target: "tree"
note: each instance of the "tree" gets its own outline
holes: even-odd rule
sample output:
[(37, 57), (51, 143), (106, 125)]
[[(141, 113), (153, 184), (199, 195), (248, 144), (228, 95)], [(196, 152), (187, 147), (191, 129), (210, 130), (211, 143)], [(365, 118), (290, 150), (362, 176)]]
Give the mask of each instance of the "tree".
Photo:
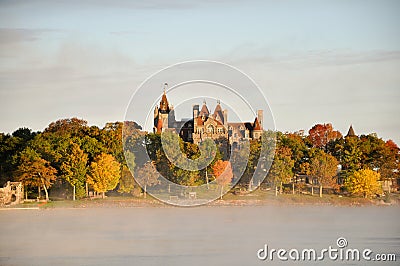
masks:
[(85, 194), (85, 183), (87, 171), (87, 167), (88, 157), (80, 148), (78, 144), (71, 142), (69, 147), (68, 147), (67, 151), (62, 160), (61, 169), (62, 173), (62, 177), (66, 179), (70, 183), (73, 188), (73, 200), (75, 200), (75, 197), (82, 198)]
[(317, 178), (320, 188), (319, 193), (322, 198), (322, 187), (327, 186), (336, 187), (336, 181), (334, 178), (337, 174), (337, 167), (339, 163), (335, 157), (322, 151), (323, 150), (318, 150), (310, 160), (309, 168), (309, 172), (311, 176)]
[(300, 173), (301, 171), (300, 165), (304, 162), (306, 151), (307, 153), (307, 147), (303, 137), (301, 135), (292, 133), (287, 133), (283, 134), (279, 132), (277, 135), (278, 135), (278, 141), (280, 146), (289, 147), (292, 152), (292, 158), (294, 161), (294, 172), (296, 173)]
[(143, 166), (139, 168), (136, 175), (136, 179), (140, 185), (144, 188), (144, 198), (146, 198), (147, 191), (147, 187), (159, 184), (159, 174), (152, 162), (148, 162), (143, 165)]
[(362, 194), (365, 198), (370, 197), (373, 195), (382, 193), (382, 187), (379, 182), (380, 174), (372, 170), (368, 169), (362, 169), (355, 172), (346, 179), (345, 185), (346, 189), (352, 194)]
[(377, 166), (371, 169), (377, 169), (381, 176), (381, 181), (385, 182), (387, 186), (389, 192), (391, 192), (391, 188), (397, 186), (396, 181), (400, 174), (400, 157), (399, 148), (392, 140), (388, 140), (382, 145), (380, 145), (379, 152), (375, 157), (379, 157), (375, 160), (378, 161)]
[(70, 118), (68, 119), (61, 119), (51, 123), (47, 127), (44, 132), (46, 133), (48, 132), (61, 134), (65, 134), (73, 136), (83, 136), (83, 131), (88, 128), (87, 123), (87, 121), (81, 119), (75, 118)]
[(292, 153), (290, 149), (286, 147), (278, 147), (275, 151), (275, 158), (273, 162), (269, 173), (270, 179), (274, 185), (277, 192), (278, 183), (280, 186), (280, 192), (282, 192), (282, 183), (287, 182), (293, 177), (293, 173), (294, 161), (292, 158)]
[(25, 143), (34, 138), (37, 133), (38, 132), (32, 132), (32, 130), (28, 128), (24, 127), (22, 128), (20, 128), (14, 131), (12, 134), (13, 137), (18, 137), (22, 139)]
[(343, 154), (341, 162), (345, 177), (349, 176), (354, 172), (360, 169), (361, 167), (361, 162), (362, 152), (360, 148), (360, 140), (356, 137), (346, 137), (343, 149)]
[(57, 170), (51, 166), (49, 162), (41, 158), (39, 154), (34, 150), (28, 147), (28, 148), (21, 152), (20, 159), (20, 163), (16, 171), (17, 176), (19, 181), (24, 183), (24, 185), (38, 187), (38, 195), (40, 198), (40, 186), (44, 189), (47, 202), (49, 199), (48, 192), (48, 188), (52, 185), (56, 177)]
[(105, 195), (105, 192), (114, 189), (117, 185), (119, 181), (120, 177), (120, 163), (118, 163), (112, 155), (103, 153), (98, 155), (95, 159), (91, 164), (89, 173), (87, 176), (87, 180), (88, 184), (92, 185), (96, 192), (101, 192), (104, 199)]
[(218, 185), (219, 185), (221, 189), (220, 194), (220, 199), (222, 199), (223, 195), (223, 190), (225, 186), (229, 184), (232, 180), (233, 176), (232, 168), (230, 162), (228, 161), (219, 160), (217, 161), (216, 161), (212, 168), (214, 176), (216, 177), (216, 181)]
[(131, 172), (127, 166), (123, 166), (121, 172), (121, 179), (120, 177), (118, 192), (121, 193), (133, 193), (136, 183), (134, 178)]
[(328, 123), (329, 124), (317, 124), (310, 129), (309, 132), (309, 136), (308, 136), (313, 146), (314, 147), (321, 148), (325, 148), (329, 141), (341, 138), (342, 134), (338, 131), (333, 130), (332, 124)]
[(0, 186), (1, 186), (11, 179), (13, 173), (18, 165), (17, 162), (18, 161), (16, 157), (18, 157), (21, 151), (23, 151), (27, 143), (24, 143), (22, 138), (14, 136), (7, 134), (0, 133)]

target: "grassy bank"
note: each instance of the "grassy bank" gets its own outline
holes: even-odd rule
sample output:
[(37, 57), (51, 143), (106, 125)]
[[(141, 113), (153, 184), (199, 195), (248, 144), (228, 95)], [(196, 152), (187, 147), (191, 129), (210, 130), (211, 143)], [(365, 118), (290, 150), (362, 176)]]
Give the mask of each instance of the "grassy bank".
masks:
[[(327, 194), (322, 197), (318, 195), (296, 194), (279, 194), (276, 197), (273, 191), (265, 191), (258, 190), (242, 195), (235, 195), (231, 193), (226, 194), (222, 200), (216, 200), (207, 204), (210, 206), (241, 206), (264, 205), (322, 205), (345, 206), (360, 206), (383, 205), (398, 205), (400, 198), (400, 194), (391, 194), (390, 199), (386, 199), (386, 203), (383, 199), (367, 199), (359, 197), (342, 196), (331, 194)], [(143, 207), (167, 207), (168, 205), (157, 200), (148, 195), (147, 198), (128, 197), (116, 196), (103, 198), (87, 199), (82, 199), (74, 201), (68, 200), (54, 200), (47, 202), (28, 202), (8, 207), (19, 208), (38, 208), (42, 209), (61, 208), (101, 208), (99, 207), (112, 208)]]

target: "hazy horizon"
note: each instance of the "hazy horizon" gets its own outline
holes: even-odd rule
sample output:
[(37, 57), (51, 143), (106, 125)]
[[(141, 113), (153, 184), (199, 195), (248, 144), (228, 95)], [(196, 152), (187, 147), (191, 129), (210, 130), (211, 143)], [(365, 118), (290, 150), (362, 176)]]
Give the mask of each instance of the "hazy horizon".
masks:
[[(330, 123), (344, 135), (352, 123), (357, 135), (377, 133), (379, 137), (400, 143), (400, 106), (398, 102), (400, 94), (400, 36), (398, 32), (400, 5), (399, 1), (231, 1), (169, 1), (151, 0), (144, 3), (140, 1), (88, 1), (78, 4), (67, 1), (1, 1), (0, 7), (0, 132), (11, 133), (21, 127), (28, 127), (35, 131), (42, 130), (51, 122), (63, 118), (78, 117), (102, 128), (106, 122), (123, 121), (130, 96), (145, 79), (161, 69), (183, 61), (201, 59), (220, 61), (238, 68), (255, 80), (269, 101), (275, 120), (276, 130), (293, 132), (302, 129), (306, 132), (317, 123)], [(161, 96), (162, 88), (162, 83), (159, 88), (154, 88)], [(179, 117), (188, 117), (189, 112)]]

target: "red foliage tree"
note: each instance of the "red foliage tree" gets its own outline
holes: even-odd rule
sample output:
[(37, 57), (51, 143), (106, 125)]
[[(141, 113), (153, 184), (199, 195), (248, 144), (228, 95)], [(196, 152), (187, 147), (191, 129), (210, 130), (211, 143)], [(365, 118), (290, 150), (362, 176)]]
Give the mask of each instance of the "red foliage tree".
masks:
[(333, 130), (332, 124), (328, 123), (329, 124), (317, 124), (310, 129), (309, 131), (309, 135), (308, 137), (314, 147), (321, 148), (327, 147), (326, 146), (329, 141), (338, 139), (342, 137), (342, 134), (338, 131)]

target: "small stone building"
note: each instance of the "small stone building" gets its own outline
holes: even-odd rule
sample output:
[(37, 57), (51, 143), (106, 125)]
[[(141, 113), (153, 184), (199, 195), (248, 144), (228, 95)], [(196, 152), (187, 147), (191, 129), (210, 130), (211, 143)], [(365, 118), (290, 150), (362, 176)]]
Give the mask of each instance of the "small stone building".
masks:
[(8, 181), (4, 186), (3, 188), (0, 188), (0, 205), (12, 205), (22, 203), (24, 200), (24, 188), (22, 182), (12, 182)]

